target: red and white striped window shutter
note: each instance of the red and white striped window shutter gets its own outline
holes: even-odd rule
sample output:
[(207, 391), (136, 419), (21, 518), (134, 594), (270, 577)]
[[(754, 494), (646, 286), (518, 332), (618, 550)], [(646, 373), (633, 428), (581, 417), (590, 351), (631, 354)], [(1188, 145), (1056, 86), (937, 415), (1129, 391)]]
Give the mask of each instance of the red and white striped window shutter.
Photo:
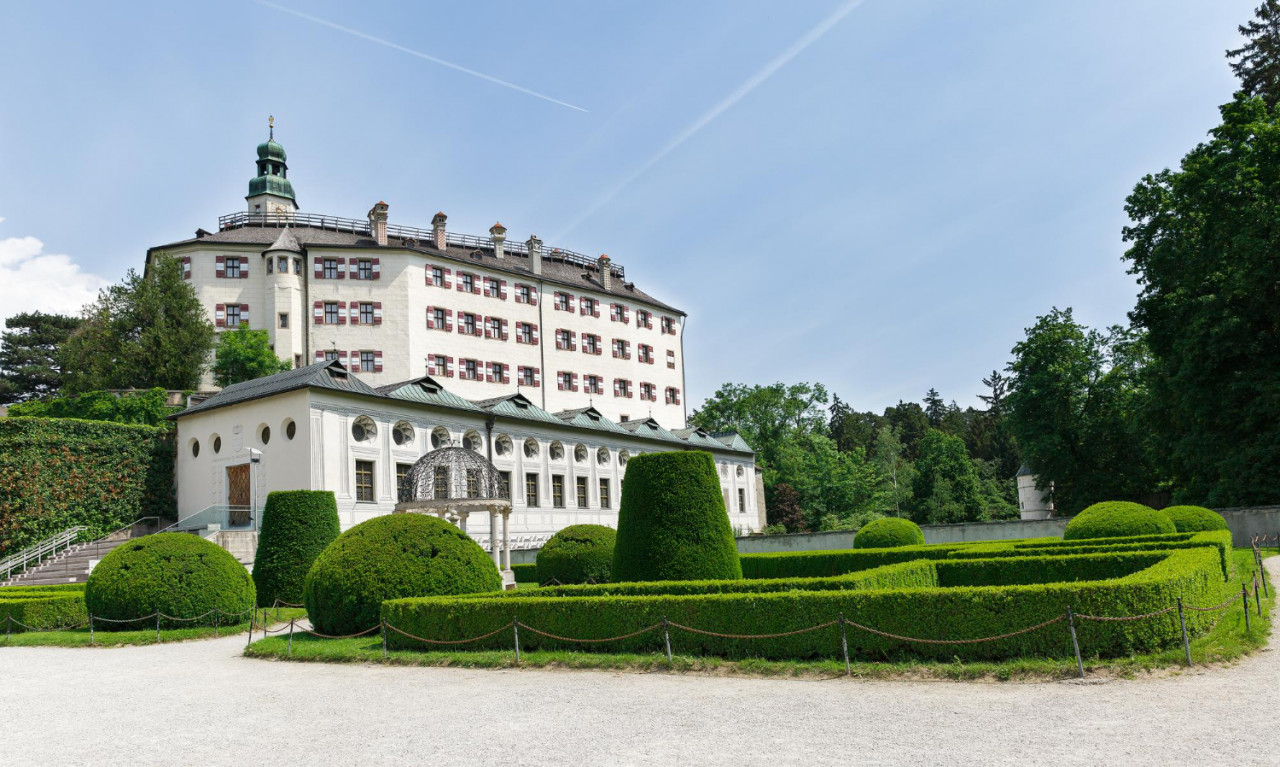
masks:
[(350, 352), (351, 363), (350, 372), (362, 372), (361, 367), (361, 359), (359, 350)]
[(346, 259), (342, 258), (337, 258), (335, 259), (337, 266), (337, 279), (344, 279), (346, 275)]
[(381, 302), (374, 302), (374, 324), (379, 326), (382, 322), (382, 306)]
[(323, 350), (315, 350), (315, 362), (321, 362), (325, 360), (325, 354)]
[(313, 306), (313, 316), (314, 324), (324, 324), (324, 301), (314, 301)]
[(183, 279), (188, 281), (191, 277), (191, 258), (188, 256), (182, 258), (183, 272)]
[(434, 312), (434, 307), (430, 306), (426, 306), (426, 325), (427, 329), (435, 329)]
[(444, 330), (451, 332), (453, 329), (453, 309), (445, 309), (445, 323)]
[(371, 279), (375, 280), (380, 279), (380, 259), (374, 258), (372, 261), (372, 268)]
[(250, 261), (248, 257), (240, 257), (240, 269), (239, 276), (242, 280), (249, 277)]
[(537, 324), (532, 325), (532, 339), (531, 344), (539, 344), (539, 329)]
[(489, 384), (494, 382), (494, 362), (486, 362), (485, 365), (485, 372), (486, 380)]
[(374, 350), (374, 372), (379, 373), (383, 371), (383, 352), (379, 350)]
[(249, 306), (246, 302), (240, 305), (240, 321), (244, 324), (249, 324), (250, 322)]
[(346, 324), (347, 316), (347, 302), (341, 301), (338, 304), (338, 324), (341, 325)]
[(347, 314), (350, 320), (350, 324), (355, 325), (360, 324), (360, 306), (358, 302), (351, 302), (348, 309)]
[(225, 256), (218, 255), (215, 259), (215, 273), (216, 277), (221, 278), (225, 277), (226, 272), (225, 267)]
[(317, 256), (314, 260), (314, 279), (324, 279), (324, 274), (323, 259)]
[(225, 304), (218, 303), (215, 308), (215, 325), (218, 327), (225, 327), (226, 323), (226, 315)]
[(501, 300), (508, 300), (507, 282), (506, 280), (499, 280), (499, 291)]
[(445, 356), (446, 363), (445, 374), (446, 377), (454, 377), (454, 372), (453, 368), (454, 358), (451, 356)]
[(535, 367), (533, 370), (533, 387), (541, 387), (541, 373), (539, 367)]
[(500, 334), (501, 340), (506, 341), (509, 339), (508, 325), (508, 321), (505, 319), (500, 319)]

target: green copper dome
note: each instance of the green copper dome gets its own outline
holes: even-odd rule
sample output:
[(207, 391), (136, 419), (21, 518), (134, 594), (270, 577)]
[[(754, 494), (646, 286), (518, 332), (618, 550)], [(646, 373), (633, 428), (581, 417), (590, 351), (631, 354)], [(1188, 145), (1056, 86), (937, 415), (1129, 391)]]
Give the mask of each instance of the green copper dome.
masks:
[(249, 183), (249, 197), (266, 194), (287, 198), (296, 204), (296, 197), (291, 183), (287, 178), (287, 155), (283, 146), (274, 140), (273, 118), (268, 141), (262, 143), (257, 146), (257, 174)]
[(287, 159), (287, 155), (282, 145), (272, 140), (257, 145), (257, 155), (259, 160), (273, 160), (284, 163)]
[(261, 175), (252, 179), (249, 183), (249, 197), (265, 193), (288, 198), (297, 201), (290, 181), (282, 176), (268, 175)]

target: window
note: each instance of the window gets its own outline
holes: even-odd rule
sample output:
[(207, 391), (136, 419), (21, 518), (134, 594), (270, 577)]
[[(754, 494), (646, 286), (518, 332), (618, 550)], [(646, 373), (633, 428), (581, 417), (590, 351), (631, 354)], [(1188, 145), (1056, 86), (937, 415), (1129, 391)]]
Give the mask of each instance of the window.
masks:
[(451, 498), (449, 467), (445, 466), (438, 466), (434, 468), (433, 479), (433, 494), (436, 499), (447, 499)]
[(642, 382), (640, 385), (641, 399), (652, 401), (656, 401), (655, 387), (652, 383)]
[(589, 315), (598, 317), (598, 308), (599, 302), (593, 298), (585, 296), (581, 298), (580, 306), (582, 315)]
[(642, 310), (637, 310), (637, 326), (640, 327), (651, 328), (651, 314), (646, 310), (640, 309)]
[(330, 362), (335, 361), (339, 359), (339, 353), (335, 350), (326, 350), (324, 353), (324, 358), (326, 362)]
[[(556, 330), (556, 348), (563, 350), (574, 350), (576, 347), (574, 341), (574, 335), (573, 331), (562, 329)], [(585, 344), (585, 335), (584, 342)]]
[(539, 445), (536, 439), (531, 437), (525, 440), (523, 448), (525, 456), (529, 458), (533, 458), (537, 456), (539, 452)]
[(597, 452), (597, 463), (602, 466), (608, 466), (610, 459), (610, 455), (608, 449), (604, 447), (600, 447)]
[(406, 497), (407, 493), (405, 481), (408, 473), (413, 464), (403, 463), (396, 463), (396, 477), (397, 499), (402, 499)]
[(614, 379), (614, 397), (632, 397), (631, 383), (628, 379)]
[(592, 334), (583, 334), (583, 352), (589, 354), (600, 354), (600, 347), (601, 341), (599, 336)]
[(460, 274), (459, 279), (460, 290), (463, 292), (474, 292), (475, 282), (474, 276), (470, 274)]
[(194, 458), (199, 456), (200, 446), (198, 440), (192, 440), (191, 445), (191, 450), (193, 459)]
[(376, 424), (367, 416), (360, 416), (355, 419), (352, 428), (352, 435), (354, 440), (358, 442), (364, 442), (373, 440), (376, 436), (377, 432)]
[(663, 317), (661, 321), (661, 331), (665, 334), (675, 334), (674, 320), (668, 317)]
[(674, 350), (667, 350), (667, 367), (670, 369), (674, 369), (676, 366), (675, 354)]
[(613, 339), (613, 358), (630, 359), (630, 346), (628, 341), (621, 339)]
[(565, 508), (564, 485), (564, 475), (552, 475), (552, 499), (554, 508)]
[(302, 262), (301, 258), (293, 258), (293, 269), (295, 274), (302, 274)]
[(261, 444), (265, 446), (269, 443), (271, 435), (270, 426), (263, 425), (260, 430), (259, 437)]
[(504, 298), (502, 288), (503, 286), (501, 281), (493, 278), (485, 278), (484, 283), (484, 293), (486, 297), (497, 298)]
[(241, 278), (241, 257), (230, 256), (225, 258), (225, 276), (228, 278)]
[(533, 325), (530, 323), (517, 323), (516, 329), (517, 337), (517, 342), (528, 344), (533, 344)]
[(738, 496), (738, 509), (739, 513), (746, 513), (745, 494), (745, 490), (740, 488), (737, 492)]
[(339, 307), (337, 302), (324, 302), (324, 324), (329, 325), (334, 325), (338, 324), (339, 318)]
[(373, 279), (373, 267), (371, 259), (359, 259), (357, 262), (357, 279), (364, 280), (369, 280)]
[(518, 370), (518, 383), (522, 386), (529, 386), (531, 387), (536, 385), (535, 380), (534, 368), (524, 366), (520, 366)]
[(288, 313), (279, 313), (278, 318), (278, 328), (285, 329), (289, 327), (288, 319), (289, 317)]
[(469, 359), (463, 361), (462, 378), (469, 380), (478, 380), (478, 364), (476, 360)]
[(285, 431), (287, 439), (292, 440), (295, 438), (297, 429), (296, 422), (291, 419), (286, 422)]
[(532, 292), (530, 286), (526, 285), (517, 285), (517, 303), (532, 304)]
[(611, 509), (610, 486), (610, 480), (607, 478), (602, 478), (599, 480), (600, 506), (601, 509)]
[(499, 487), (499, 497), (509, 499), (511, 491), (511, 473), (508, 471), (498, 471)]
[(444, 286), (444, 270), (439, 267), (432, 267), (427, 270), (427, 284), (434, 286)]
[(653, 364), (653, 347), (643, 344), (638, 344), (637, 351), (638, 360), (643, 363), (649, 364)]
[(538, 474), (534, 473), (527, 473), (525, 478), (526, 486), (526, 506), (535, 508), (539, 506), (538, 491)]
[(565, 293), (555, 292), (555, 309), (562, 311), (572, 311), (571, 304), (572, 296)]
[(502, 320), (495, 317), (490, 317), (486, 319), (486, 338), (501, 339), (503, 334), (502, 331)]
[(584, 381), (586, 392), (592, 394), (604, 394), (602, 376), (594, 375), (585, 375)]
[(672, 387), (667, 387), (665, 391), (665, 404), (680, 404), (680, 396), (679, 389)]
[(266, 270), (267, 274), (272, 274), (274, 270), (273, 267), (274, 261), (271, 259), (266, 259)]
[(334, 258), (324, 258), (322, 264), (322, 273), (324, 279), (338, 279), (339, 273), (338, 259)]
[(438, 376), (447, 376), (449, 373), (448, 359), (443, 355), (433, 355), (428, 357), (428, 371), (429, 375)]
[(498, 362), (490, 362), (490, 369), (491, 371), (490, 376), (491, 382), (500, 383), (505, 383), (508, 375), (506, 365)]
[(357, 460), (355, 464), (356, 488), (356, 502), (371, 502), (375, 501), (374, 492), (374, 463), (370, 461), (363, 461)]
[(375, 352), (371, 351), (359, 351), (360, 370), (366, 372), (371, 372), (375, 371)]
[(577, 391), (576, 373), (562, 371), (557, 373), (557, 389), (560, 391)]
[(281, 256), (277, 258), (278, 264), (278, 269), (279, 273), (283, 274), (288, 272), (289, 261), (288, 257)]
[(430, 327), (436, 329), (446, 329), (446, 317), (445, 310), (441, 308), (433, 308), (431, 314), (431, 320)]
[(226, 307), (226, 326), (230, 328), (235, 328), (239, 327), (242, 321), (242, 312), (241, 305), (235, 304), (228, 304)]
[(588, 491), (588, 477), (576, 477), (576, 485), (577, 507), (580, 509), (588, 508), (589, 504)]
[(462, 315), (461, 332), (468, 335), (476, 335), (477, 322), (477, 318), (475, 314), (467, 313)]
[(370, 302), (361, 302), (359, 305), (359, 320), (361, 325), (371, 325), (375, 323), (374, 304)]
[(624, 313), (624, 309), (621, 305), (615, 304), (611, 304), (611, 308), (610, 317), (613, 322), (621, 322), (625, 321)]

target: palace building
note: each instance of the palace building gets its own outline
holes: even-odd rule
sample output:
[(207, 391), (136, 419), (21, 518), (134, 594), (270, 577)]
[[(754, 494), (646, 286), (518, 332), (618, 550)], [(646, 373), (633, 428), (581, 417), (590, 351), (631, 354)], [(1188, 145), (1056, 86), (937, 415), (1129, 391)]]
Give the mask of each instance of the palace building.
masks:
[(589, 405), (616, 422), (650, 417), (669, 430), (686, 427), (684, 363), (682, 341), (685, 313), (647, 294), (626, 278), (625, 268), (604, 255), (595, 258), (544, 244), (533, 234), (523, 242), (508, 242), (506, 229), (497, 222), (485, 238), (448, 231), (445, 213), (435, 213), (429, 229), (390, 224), (388, 204), (375, 203), (364, 220), (301, 212), (288, 173), (287, 154), (273, 136), (257, 147), (256, 175), (249, 182), (246, 211), (220, 216), (216, 232), (198, 229), (193, 238), (150, 248), (147, 260), (159, 253), (181, 258), (185, 273), (218, 330), (247, 326), (267, 330), (277, 355), (299, 367), (335, 359), (376, 387), (429, 374), (462, 398), (487, 399), (519, 392), (539, 407), (552, 412)]
[[(248, 210), (220, 217), (217, 230), (148, 250), (181, 259), (185, 273), (220, 333), (243, 325), (267, 331), (278, 356), (293, 361), (295, 369), (195, 397), (176, 417), (179, 524), (250, 556), (260, 508), (270, 490), (333, 490), (343, 528), (394, 511), (407, 470), (428, 451), (451, 445), (477, 451), (494, 465), (512, 505), (513, 548), (535, 548), (564, 526), (585, 522), (615, 526), (627, 461), (646, 452), (697, 449), (713, 454), (730, 523), (742, 535), (765, 527), (763, 491), (752, 450), (736, 433), (711, 434), (686, 424), (682, 338), (685, 314), (638, 289), (606, 255), (595, 259), (539, 242), (509, 243), (500, 223), (485, 238), (448, 232), (444, 213), (435, 214), (430, 230), (390, 225), (386, 202), (374, 204), (365, 221), (300, 212), (287, 172), (286, 153), (273, 136), (257, 148), (257, 175), (249, 182)], [(467, 533), (487, 545), (489, 522), (472, 519)]]

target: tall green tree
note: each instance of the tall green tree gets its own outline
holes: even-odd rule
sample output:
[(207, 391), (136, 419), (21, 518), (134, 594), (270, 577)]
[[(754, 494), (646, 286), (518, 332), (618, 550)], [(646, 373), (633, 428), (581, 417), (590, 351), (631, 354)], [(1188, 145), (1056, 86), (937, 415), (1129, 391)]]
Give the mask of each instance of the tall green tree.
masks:
[(57, 359), (58, 350), (81, 324), (81, 319), (55, 314), (36, 312), (18, 313), (5, 321), (5, 331), (0, 336), (0, 403), (20, 402), (56, 394), (63, 384), (63, 370)]
[(143, 275), (131, 270), (123, 281), (100, 292), (98, 300), (84, 310), (83, 323), (64, 343), (57, 357), (65, 372), (65, 388), (69, 394), (104, 389), (160, 387), (173, 390), (196, 389), (213, 348), (214, 330), (191, 285), (183, 279), (181, 261), (160, 254), (152, 259)]
[(905, 516), (910, 505), (915, 474), (914, 465), (905, 458), (903, 445), (889, 425), (884, 425), (877, 431), (875, 444), (870, 457), (880, 478), (880, 508), (885, 514), (893, 516)]
[(214, 382), (222, 388), (236, 383), (275, 374), (292, 368), (292, 363), (277, 358), (266, 330), (250, 330), (247, 323), (243, 323), (235, 330), (222, 333), (218, 337), (213, 368)]
[(921, 442), (919, 459), (915, 463), (916, 476), (913, 485), (914, 516), (918, 522), (930, 524), (954, 523), (987, 519), (987, 509), (982, 487), (963, 440), (932, 428)]
[(689, 418), (693, 424), (714, 431), (737, 430), (757, 453), (757, 460), (767, 468), (775, 464), (780, 450), (793, 436), (824, 432), (826, 425), (827, 390), (820, 384), (801, 383), (792, 385), (777, 383), (767, 386), (725, 383)]
[(1095, 501), (1136, 499), (1157, 489), (1158, 479), (1150, 455), (1151, 448), (1142, 416), (1149, 402), (1142, 372), (1147, 358), (1142, 337), (1129, 329), (1114, 327), (1103, 333), (1075, 322), (1071, 310), (1054, 309), (1026, 331), (1026, 338), (1015, 345), (1009, 370), (1016, 376), (1008, 398), (1010, 427), (1025, 457), (1043, 485), (1053, 482), (1053, 497), (1060, 511), (1074, 514)]
[(926, 394), (923, 401), (924, 405), (924, 411), (930, 427), (936, 429), (941, 428), (947, 411), (946, 405), (943, 399), (935, 388), (930, 388)]
[(897, 405), (886, 408), (884, 418), (902, 445), (904, 458), (909, 461), (913, 461), (919, 456), (919, 445), (930, 427), (928, 418), (919, 403), (899, 401)]
[[(1164, 464), (1179, 501), (1218, 506), (1266, 504), (1280, 501), (1280, 309), (1280, 107), (1268, 107), (1262, 98), (1238, 97), (1221, 108), (1222, 123), (1210, 132), (1210, 139), (1184, 156), (1180, 168), (1144, 177), (1128, 199), (1126, 209), (1133, 223), (1123, 231), (1131, 245), (1125, 256), (1143, 287), (1131, 320), (1145, 331), (1151, 357), (1148, 377), (1154, 403), (1150, 419)], [(1267, 25), (1276, 24), (1275, 9), (1267, 3)]]
[(1241, 92), (1247, 96), (1259, 96), (1270, 106), (1274, 107), (1280, 100), (1280, 0), (1265, 0), (1255, 11), (1255, 18), (1238, 27), (1240, 33), (1246, 38), (1246, 42), (1239, 48), (1227, 51), (1226, 55), (1234, 72), (1241, 82)]
[(853, 411), (838, 395), (833, 394), (828, 427), (829, 433), (840, 451), (846, 452), (861, 448), (870, 452), (875, 441), (877, 432), (883, 419), (873, 413)]

